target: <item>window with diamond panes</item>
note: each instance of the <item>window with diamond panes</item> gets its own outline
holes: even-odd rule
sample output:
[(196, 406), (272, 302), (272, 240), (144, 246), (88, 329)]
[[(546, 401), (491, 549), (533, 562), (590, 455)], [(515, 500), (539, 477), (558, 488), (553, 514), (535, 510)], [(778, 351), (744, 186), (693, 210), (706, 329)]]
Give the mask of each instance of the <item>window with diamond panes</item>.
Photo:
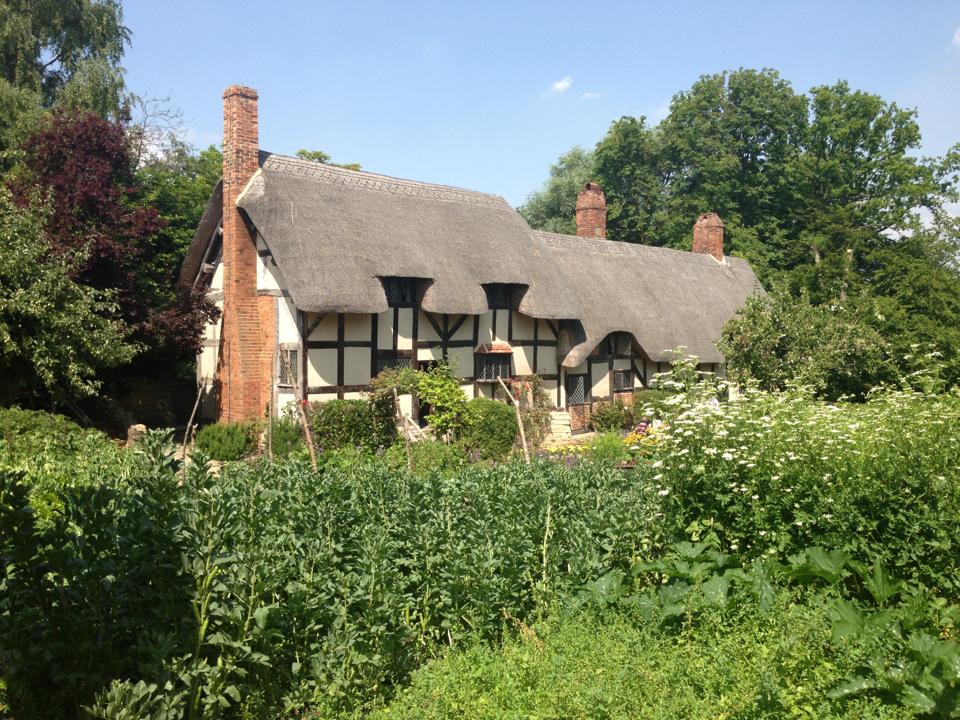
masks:
[(511, 375), (511, 361), (512, 355), (509, 353), (479, 353), (475, 355), (476, 376), (479, 381), (495, 381), (499, 378), (508, 379)]
[(614, 372), (614, 392), (628, 391), (633, 389), (633, 372), (630, 370), (620, 370)]
[(400, 356), (392, 354), (380, 354), (377, 359), (377, 374), (388, 368), (408, 368), (413, 367), (413, 361), (411, 356)]
[(566, 382), (567, 404), (571, 405), (576, 405), (585, 404), (586, 400), (586, 374), (579, 374), (577, 375), (567, 375)]

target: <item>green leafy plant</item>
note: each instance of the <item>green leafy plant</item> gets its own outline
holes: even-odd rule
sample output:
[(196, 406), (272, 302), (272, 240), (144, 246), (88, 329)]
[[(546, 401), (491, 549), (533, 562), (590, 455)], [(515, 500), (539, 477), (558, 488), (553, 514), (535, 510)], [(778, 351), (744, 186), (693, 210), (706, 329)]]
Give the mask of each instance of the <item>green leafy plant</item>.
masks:
[(515, 443), (518, 435), (515, 410), (509, 405), (495, 400), (477, 397), (466, 403), (461, 426), (458, 432), (458, 441), (469, 454), (480, 460), (500, 459), (509, 454)]
[(380, 448), (388, 447), (394, 440), (396, 435), (391, 416), (386, 414), (381, 407), (367, 400), (355, 399), (337, 399), (313, 404), (310, 410), (310, 422), (315, 444), (318, 450), (323, 451), (337, 450), (346, 447), (352, 447), (370, 452)]
[(445, 437), (458, 431), (462, 424), (467, 399), (449, 365), (441, 363), (428, 370), (419, 372), (417, 376), (417, 389), (420, 400), (429, 406), (426, 420), (438, 437)]
[(598, 432), (614, 432), (632, 427), (634, 418), (632, 409), (624, 404), (622, 400), (618, 399), (611, 403), (610, 402), (596, 403), (590, 415), (590, 428)]
[(256, 426), (250, 423), (218, 423), (204, 426), (196, 433), (195, 446), (212, 459), (219, 461), (234, 461), (239, 460), (253, 453), (256, 448)]

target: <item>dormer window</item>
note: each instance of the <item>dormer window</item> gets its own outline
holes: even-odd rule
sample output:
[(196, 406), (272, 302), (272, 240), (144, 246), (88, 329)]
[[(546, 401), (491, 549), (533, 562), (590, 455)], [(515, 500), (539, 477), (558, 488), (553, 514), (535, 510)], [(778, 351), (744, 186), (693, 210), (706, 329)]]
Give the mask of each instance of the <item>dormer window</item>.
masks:
[(512, 305), (512, 285), (504, 283), (490, 283), (483, 285), (486, 294), (488, 306), (490, 310), (505, 309), (511, 309)]
[(417, 278), (403, 277), (380, 277), (389, 307), (415, 307), (417, 296)]

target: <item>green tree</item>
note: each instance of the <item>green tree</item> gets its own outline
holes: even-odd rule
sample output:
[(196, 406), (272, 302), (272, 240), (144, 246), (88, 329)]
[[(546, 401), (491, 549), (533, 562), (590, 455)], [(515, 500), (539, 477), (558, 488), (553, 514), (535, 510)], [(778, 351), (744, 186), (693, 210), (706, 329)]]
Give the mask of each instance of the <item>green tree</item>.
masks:
[(54, 397), (91, 395), (99, 388), (99, 375), (106, 369), (128, 362), (137, 349), (128, 339), (123, 324), (110, 318), (114, 310), (110, 293), (98, 291), (73, 280), (71, 275), (83, 258), (83, 251), (70, 255), (54, 253), (45, 233), (50, 208), (35, 199), (25, 207), (17, 207), (7, 189), (0, 186), (0, 288), (0, 371), (4, 378), (5, 402), (14, 399), (16, 394), (44, 393)]
[(302, 159), (343, 168), (345, 169), (358, 171), (362, 169), (360, 163), (350, 163), (342, 164), (330, 162), (331, 156), (327, 153), (321, 150), (315, 150), (301, 149), (296, 152), (296, 156)]
[(123, 15), (119, 0), (0, 0), (0, 76), (13, 86), (42, 94), (45, 104), (52, 105), (64, 87), (76, 76), (88, 75), (82, 80), (91, 81), (90, 76), (109, 71), (115, 76), (120, 76), (120, 62), (125, 46), (129, 43), (130, 31), (123, 24)]
[(597, 180), (605, 192), (607, 204), (607, 231), (609, 236), (618, 240), (661, 246), (667, 240), (662, 231), (666, 218), (664, 203), (666, 185), (668, 178), (662, 159), (662, 133), (646, 126), (645, 118), (624, 117), (612, 123), (605, 137), (598, 143), (594, 153)]
[(532, 193), (518, 210), (531, 227), (551, 232), (571, 234), (576, 233), (575, 220), (575, 209), (577, 196), (585, 184), (594, 178), (595, 171), (592, 154), (577, 146), (560, 157), (550, 169), (550, 176), (540, 191)]
[(844, 396), (862, 397), (872, 387), (890, 378), (889, 345), (864, 317), (872, 307), (868, 301), (838, 305), (813, 305), (805, 292), (796, 297), (780, 291), (769, 299), (756, 296), (750, 299), (738, 315), (727, 323), (718, 346), (725, 355), (731, 375), (740, 381), (752, 380), (765, 390), (780, 390), (791, 385), (801, 385), (813, 388), (823, 397), (832, 400)]

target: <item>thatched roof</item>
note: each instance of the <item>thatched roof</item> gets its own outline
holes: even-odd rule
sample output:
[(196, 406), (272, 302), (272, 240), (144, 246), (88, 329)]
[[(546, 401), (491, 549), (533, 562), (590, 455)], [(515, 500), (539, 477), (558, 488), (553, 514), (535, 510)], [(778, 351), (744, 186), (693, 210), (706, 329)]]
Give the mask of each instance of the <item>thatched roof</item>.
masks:
[(395, 276), (427, 279), (421, 303), (424, 310), (440, 313), (481, 314), (488, 309), (482, 283), (503, 283), (527, 285), (517, 310), (535, 317), (558, 319), (578, 316), (583, 312), (575, 296), (551, 280), (560, 272), (553, 257), (539, 255), (539, 247), (530, 240), (528, 225), (502, 197), (338, 168), (300, 159), (270, 155), (236, 202), (254, 223), (280, 269), (295, 305), (305, 311), (376, 313), (389, 308), (380, 278)]
[(727, 256), (721, 264), (709, 255), (641, 245), (534, 231), (532, 235), (544, 254), (553, 255), (564, 272), (557, 281), (575, 293), (584, 309), (581, 321), (586, 338), (571, 348), (562, 364), (574, 368), (612, 331), (628, 332), (653, 362), (670, 361), (670, 350), (681, 346), (705, 363), (723, 362), (723, 356), (715, 346), (724, 323), (733, 316), (751, 294), (763, 290), (746, 260)]
[[(721, 264), (710, 255), (534, 231), (502, 197), (335, 167), (261, 152), (261, 167), (237, 201), (269, 248), (296, 306), (304, 311), (376, 313), (389, 308), (380, 277), (423, 278), (421, 306), (432, 313), (481, 314), (488, 309), (483, 283), (509, 283), (527, 287), (516, 309), (532, 317), (580, 322), (583, 331), (562, 363), (569, 368), (578, 365), (609, 332), (627, 331), (652, 361), (667, 361), (671, 350), (681, 345), (706, 364), (724, 360), (715, 346), (722, 327), (751, 294), (762, 290), (747, 261), (726, 256)], [(216, 198), (212, 198), (180, 275), (182, 281), (193, 282), (208, 236), (218, 220)]]

